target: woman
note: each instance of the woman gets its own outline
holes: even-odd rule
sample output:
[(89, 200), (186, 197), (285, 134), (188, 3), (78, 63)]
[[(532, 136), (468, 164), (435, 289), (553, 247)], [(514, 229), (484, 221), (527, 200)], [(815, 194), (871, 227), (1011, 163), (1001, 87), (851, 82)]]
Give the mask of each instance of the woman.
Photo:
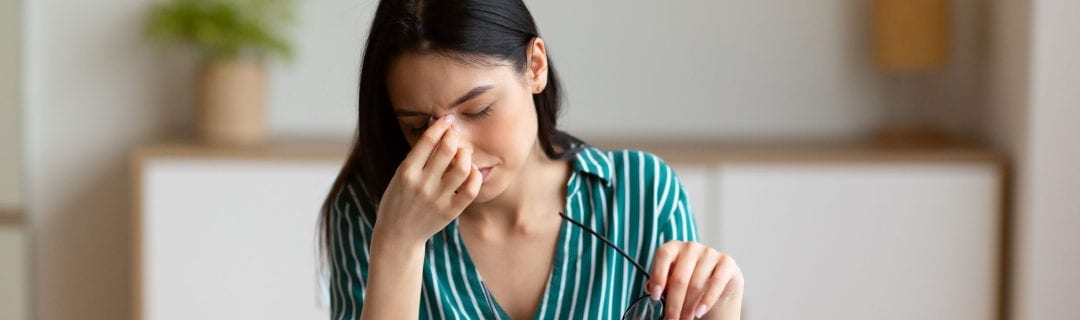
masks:
[(684, 189), (670, 168), (654, 155), (633, 150), (602, 151), (555, 129), (560, 100), (559, 80), (529, 11), (521, 0), (386, 0), (379, 2), (367, 43), (361, 69), (358, 130), (352, 152), (326, 200), (321, 218), (324, 246), (330, 266), (333, 319), (612, 319), (616, 318), (739, 319), (743, 283), (741, 271), (731, 258), (697, 242), (697, 233)]

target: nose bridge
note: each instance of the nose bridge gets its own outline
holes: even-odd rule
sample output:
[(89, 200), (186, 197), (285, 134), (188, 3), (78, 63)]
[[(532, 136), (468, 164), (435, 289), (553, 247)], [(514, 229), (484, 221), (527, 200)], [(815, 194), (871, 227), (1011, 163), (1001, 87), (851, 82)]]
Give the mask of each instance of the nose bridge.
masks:
[[(472, 149), (474, 145), (473, 139), (475, 138), (473, 133), (474, 131), (470, 124), (463, 120), (460, 115), (455, 115), (455, 119), (451, 129), (456, 131), (458, 138), (458, 143), (459, 147), (468, 148)], [(454, 113), (453, 111), (435, 115), (429, 118), (429, 125), (441, 119), (446, 116)]]
[(473, 142), (474, 136), (471, 129), (469, 125), (455, 121), (454, 125), (457, 131), (459, 138), (459, 146), (466, 148), (473, 149), (474, 144)]

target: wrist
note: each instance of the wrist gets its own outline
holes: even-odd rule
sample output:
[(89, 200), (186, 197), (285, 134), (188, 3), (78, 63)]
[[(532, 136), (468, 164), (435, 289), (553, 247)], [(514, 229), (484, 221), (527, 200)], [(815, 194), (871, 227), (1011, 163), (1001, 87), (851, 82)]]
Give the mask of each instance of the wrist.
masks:
[(425, 246), (426, 239), (416, 239), (404, 236), (401, 232), (381, 232), (377, 227), (373, 232), (370, 246), (372, 251), (372, 256), (385, 252), (398, 255), (402, 253), (422, 253)]

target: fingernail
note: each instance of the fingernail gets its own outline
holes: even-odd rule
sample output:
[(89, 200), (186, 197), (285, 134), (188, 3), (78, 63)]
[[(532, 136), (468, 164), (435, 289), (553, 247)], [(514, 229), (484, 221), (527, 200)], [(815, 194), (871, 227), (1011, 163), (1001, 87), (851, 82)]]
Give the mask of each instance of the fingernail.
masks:
[(650, 294), (650, 298), (653, 300), (659, 301), (661, 296), (662, 290), (661, 286), (659, 285), (653, 285), (651, 289), (649, 290)]
[(704, 304), (700, 304), (695, 310), (694, 315), (695, 313), (695, 318), (700, 318), (704, 315), (706, 311), (706, 307)]
[(453, 114), (449, 114), (444, 117), (448, 123), (454, 123), (455, 117)]

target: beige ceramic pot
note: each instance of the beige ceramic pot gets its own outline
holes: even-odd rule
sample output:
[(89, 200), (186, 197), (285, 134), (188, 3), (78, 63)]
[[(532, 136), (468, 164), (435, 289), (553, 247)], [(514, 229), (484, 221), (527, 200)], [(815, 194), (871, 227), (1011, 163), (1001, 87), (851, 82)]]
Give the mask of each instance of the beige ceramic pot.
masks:
[(209, 61), (202, 66), (196, 85), (198, 92), (195, 114), (197, 135), (207, 144), (230, 146), (251, 146), (263, 144), (266, 140), (266, 73), (263, 65), (258, 59), (218, 59)]

